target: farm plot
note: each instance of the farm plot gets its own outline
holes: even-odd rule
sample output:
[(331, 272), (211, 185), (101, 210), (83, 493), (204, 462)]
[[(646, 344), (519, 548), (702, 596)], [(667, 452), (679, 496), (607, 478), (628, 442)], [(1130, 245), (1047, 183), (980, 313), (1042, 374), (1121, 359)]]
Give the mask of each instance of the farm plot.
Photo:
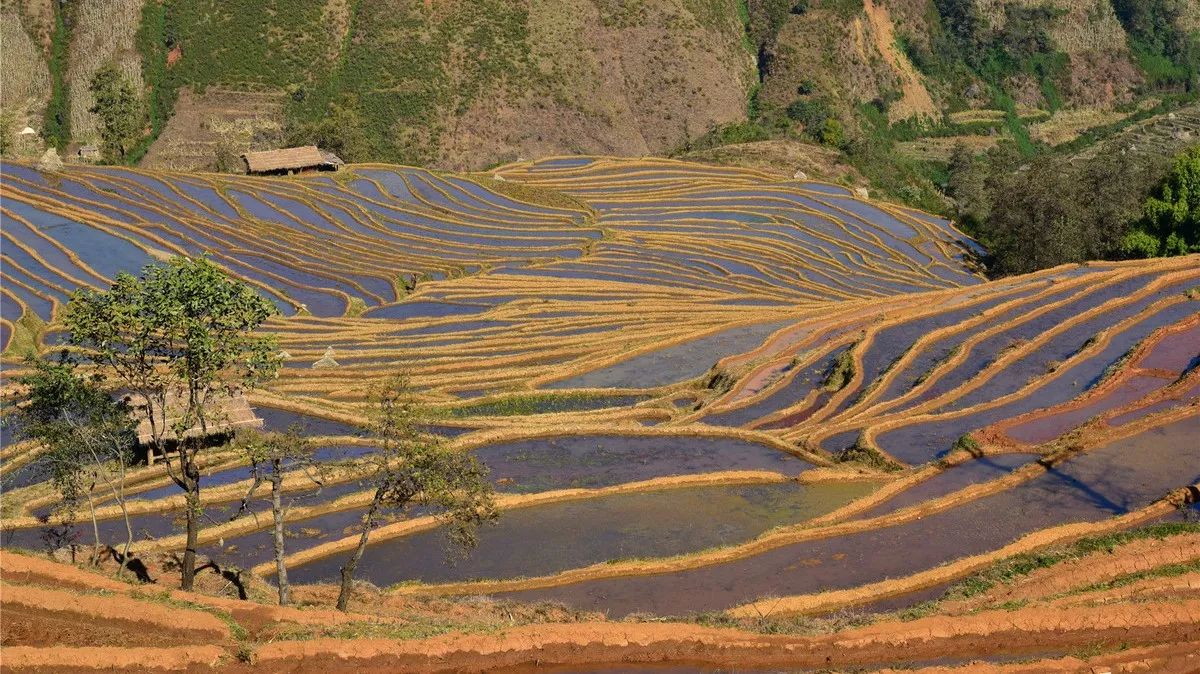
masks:
[[(911, 592), (952, 581), (977, 559), (1003, 549), (1131, 526), (1162, 514), (1167, 494), (1200, 478), (1162, 467), (1193, 464), (1197, 413), (1200, 258), (1090, 264), (987, 283), (966, 264), (979, 246), (942, 219), (854, 196), (841, 186), (777, 179), (754, 171), (658, 160), (563, 157), (501, 166), (489, 175), (457, 176), (403, 167), (362, 164), (331, 177), (255, 178), (88, 167), (46, 175), (24, 165), (4, 165), (0, 326), (5, 372), (21, 372), (23, 357), (61, 339), (61, 312), (71, 293), (171, 255), (203, 253), (272, 300), (281, 312), (267, 323), (287, 356), (279, 376), (248, 396), (270, 430), (300, 424), (338, 464), (338, 472), (319, 488), (295, 480), (288, 546), (295, 581), (329, 582), (359, 530), (371, 492), (356, 463), (370, 453), (366, 385), (398, 371), (407, 372), (431, 416), (426, 429), (489, 466), (503, 516), (474, 557), (455, 567), (442, 564), (437, 514), (421, 507), (385, 521), (363, 559), (362, 576), (399, 594), (448, 595), (487, 593), (625, 613), (729, 609), (773, 593), (804, 603), (824, 591), (857, 592), (853, 604), (895, 595), (889, 577)], [(233, 519), (251, 479), (243, 458), (220, 452), (203, 470), (207, 521), (199, 545), (211, 560), (271, 576), (270, 516), (260, 495)], [(39, 449), (6, 426), (0, 474), (4, 487), (0, 543), (42, 550), (47, 532), (88, 541), (90, 526), (62, 529), (60, 501), (34, 468)], [(130, 499), (139, 555), (177, 550), (182, 496), (159, 466), (135, 469)], [(100, 501), (98, 526), (104, 537), (122, 538), (124, 526), (113, 503)], [(1004, 526), (982, 527), (1005, 512)]]

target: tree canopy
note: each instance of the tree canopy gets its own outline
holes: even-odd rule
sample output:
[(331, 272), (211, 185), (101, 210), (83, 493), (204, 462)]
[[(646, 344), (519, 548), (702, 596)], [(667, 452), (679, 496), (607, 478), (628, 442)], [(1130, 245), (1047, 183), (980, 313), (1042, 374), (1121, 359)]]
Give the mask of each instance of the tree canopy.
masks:
[[(187, 543), (183, 563), (183, 588), (190, 589), (194, 575), (200, 496), (199, 457), (215, 415), (214, 401), (220, 394), (229, 395), (272, 376), (280, 365), (275, 337), (254, 332), (276, 311), (274, 305), (243, 283), (229, 277), (209, 259), (175, 257), (165, 264), (145, 267), (140, 278), (121, 272), (106, 292), (84, 288), (73, 294), (64, 316), (71, 344), (84, 350), (94, 362), (113, 373), (143, 408), (149, 423), (151, 452), (166, 454), (167, 475), (186, 493)], [(175, 456), (167, 455), (167, 440), (174, 442)], [(189, 431), (198, 427), (198, 438)]]
[(115, 64), (109, 63), (97, 70), (90, 81), (90, 88), (94, 101), (90, 111), (99, 117), (99, 131), (102, 142), (102, 151), (106, 160), (113, 163), (121, 162), (140, 138), (144, 114), (140, 99), (132, 84)]
[[(1159, 255), (1179, 255), (1200, 251), (1200, 145), (1189, 149), (1176, 157), (1166, 177), (1143, 204), (1143, 218), (1140, 226), (1126, 238), (1126, 250), (1134, 250), (1139, 246), (1146, 250), (1154, 247)], [(1151, 246), (1151, 239), (1158, 245)]]

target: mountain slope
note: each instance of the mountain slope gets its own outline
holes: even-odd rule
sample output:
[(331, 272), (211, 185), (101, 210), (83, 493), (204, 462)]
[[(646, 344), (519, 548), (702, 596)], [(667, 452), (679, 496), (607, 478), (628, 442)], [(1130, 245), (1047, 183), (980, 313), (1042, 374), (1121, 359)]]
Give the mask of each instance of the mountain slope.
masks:
[[(212, 148), (211, 117), (234, 126), (256, 116), (228, 117), (228, 95), (207, 103), (205, 89), (265, 93), (283, 102), (275, 133), (243, 133), (234, 150), (291, 142), (320, 142), (356, 161), (370, 160), (477, 169), (513, 160), (565, 153), (661, 155), (776, 134), (802, 134), (834, 146), (873, 133), (869, 103), (892, 125), (916, 118), (937, 127), (950, 113), (989, 108), (1017, 120), (1031, 110), (1109, 110), (1148, 96), (1177, 93), (1195, 85), (1194, 33), (1200, 26), (1200, 9), (1166, 0), (1130, 4), (1124, 0), (654, 0), (379, 0), (213, 0), (61, 4), (36, 0), (12, 0), (0, 15), (6, 37), (6, 79), (4, 107), (17, 123), (35, 125), (45, 109), (69, 120), (71, 140), (81, 144), (98, 140), (87, 81), (98, 65), (113, 59), (146, 97), (148, 138)], [(214, 168), (220, 163), (209, 148), (193, 153), (150, 151), (149, 167)], [(171, 110), (183, 89), (186, 114), (171, 120)], [(825, 132), (826, 118), (841, 127)], [(750, 120), (762, 128), (736, 128)]]

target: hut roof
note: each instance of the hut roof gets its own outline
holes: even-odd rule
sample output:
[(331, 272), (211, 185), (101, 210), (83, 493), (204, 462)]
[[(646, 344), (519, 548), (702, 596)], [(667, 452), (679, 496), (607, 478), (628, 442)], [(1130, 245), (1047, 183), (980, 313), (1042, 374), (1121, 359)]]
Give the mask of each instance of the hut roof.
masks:
[(248, 170), (253, 173), (286, 170), (292, 170), (317, 166), (328, 163), (322, 152), (315, 145), (256, 152), (249, 152), (242, 155), (247, 165)]
[[(257, 415), (243, 394), (231, 396), (223, 396), (214, 399), (210, 402), (211, 418), (206, 425), (208, 435), (227, 432), (243, 428), (262, 428), (264, 422)], [(140, 396), (130, 394), (128, 398), (138, 424), (136, 431), (139, 443), (147, 445), (153, 438), (149, 416), (146, 411), (146, 407)], [(168, 395), (167, 404), (168, 411), (164, 425), (161, 415), (156, 420), (160, 428), (170, 429), (180, 418), (178, 399), (172, 395)], [(201, 435), (200, 427), (196, 425), (184, 432), (184, 437), (197, 437)], [(169, 429), (164, 435), (164, 439), (173, 440), (178, 439), (174, 431)]]

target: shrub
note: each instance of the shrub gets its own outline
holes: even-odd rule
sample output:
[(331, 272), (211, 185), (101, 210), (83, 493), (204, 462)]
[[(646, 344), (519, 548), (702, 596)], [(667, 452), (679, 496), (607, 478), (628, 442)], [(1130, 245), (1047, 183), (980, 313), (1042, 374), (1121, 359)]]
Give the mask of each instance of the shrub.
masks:
[(1200, 145), (1187, 150), (1175, 158), (1167, 175), (1143, 204), (1142, 231), (1161, 242), (1159, 249), (1165, 255), (1184, 254), (1193, 249), (1200, 249)]

